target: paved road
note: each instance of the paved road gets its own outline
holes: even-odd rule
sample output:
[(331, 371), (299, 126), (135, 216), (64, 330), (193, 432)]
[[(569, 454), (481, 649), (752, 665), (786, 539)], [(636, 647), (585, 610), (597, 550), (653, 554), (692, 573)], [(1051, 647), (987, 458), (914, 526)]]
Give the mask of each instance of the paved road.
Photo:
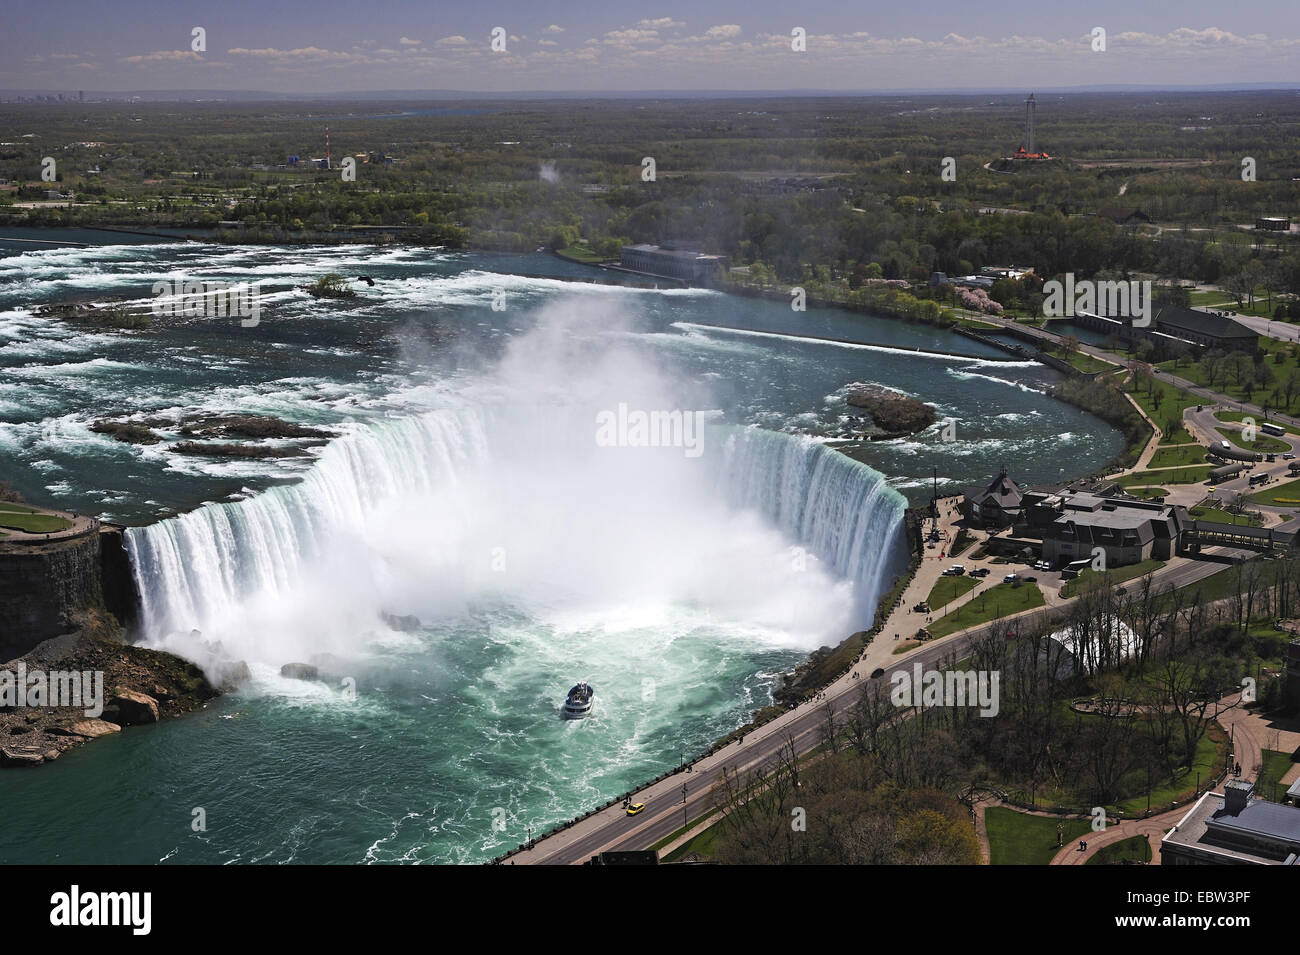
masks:
[[(1249, 495), (1296, 479), (1289, 470), (1291, 462), (1279, 452), (1274, 462), (1261, 461), (1248, 465), (1250, 473), (1216, 485), (1211, 492), (1225, 503), (1231, 503), (1238, 494)], [(1239, 433), (1244, 426), (1239, 422), (1223, 422), (1213, 416), (1221, 408), (1208, 405), (1202, 411), (1188, 408), (1183, 420), (1191, 434), (1210, 447), (1216, 446), (1225, 439), (1218, 429)], [(1250, 506), (1266, 515), (1266, 523), (1280, 523), (1290, 518), (1297, 508), (1278, 505), (1269, 505), (1252, 502)], [(1300, 453), (1300, 436), (1288, 434), (1279, 437), (1260, 433), (1256, 437), (1267, 437), (1288, 444), (1292, 454)], [(1267, 474), (1270, 480), (1262, 488), (1249, 485), (1250, 474)], [(1235, 447), (1242, 448), (1241, 440), (1229, 439)]]
[(1277, 321), (1253, 316), (1230, 313), (1234, 320), (1246, 326), (1261, 335), (1283, 341), (1300, 341), (1300, 327), (1283, 321)]

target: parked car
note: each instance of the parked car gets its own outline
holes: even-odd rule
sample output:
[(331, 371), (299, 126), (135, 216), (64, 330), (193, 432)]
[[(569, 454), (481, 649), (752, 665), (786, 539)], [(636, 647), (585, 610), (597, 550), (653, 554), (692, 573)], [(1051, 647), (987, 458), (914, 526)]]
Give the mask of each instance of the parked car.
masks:
[(990, 572), (988, 568), (978, 568), (971, 571), (970, 576), (974, 578), (980, 578), (987, 577)]
[(1015, 572), (1008, 574), (1003, 578), (1003, 583), (1015, 583), (1019, 578)]
[(928, 604), (928, 602), (923, 601), (913, 606), (913, 612), (920, 613), (929, 613), (931, 609)]
[(1021, 577), (1021, 581), (1027, 583), (1037, 583), (1037, 576), (1026, 576), (1022, 578)]
[(1290, 460), (1295, 458), (1295, 454), (1291, 452), (1286, 452), (1281, 455), (1284, 460)]
[(631, 816), (636, 815), (643, 811), (645, 807), (644, 803), (636, 802), (627, 807), (626, 811), (626, 815)]

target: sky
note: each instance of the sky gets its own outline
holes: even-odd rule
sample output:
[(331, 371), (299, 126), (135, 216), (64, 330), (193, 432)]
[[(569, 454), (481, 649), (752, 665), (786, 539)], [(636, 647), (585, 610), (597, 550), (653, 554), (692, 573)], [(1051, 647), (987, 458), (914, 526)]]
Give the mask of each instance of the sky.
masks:
[[(488, 92), (690, 90), (844, 90), (1043, 88), (1300, 83), (1300, 2), (1296, 0), (1065, 0), (927, 0), (923, 3), (762, 0), (636, 0), (522, 0), (445, 3), (438, 0), (257, 0), (45, 0), (8, 6), (0, 33), (0, 89), (115, 91), (160, 90), (251, 90), (283, 93), (458, 90)], [(202, 28), (202, 48), (196, 50), (195, 28)]]

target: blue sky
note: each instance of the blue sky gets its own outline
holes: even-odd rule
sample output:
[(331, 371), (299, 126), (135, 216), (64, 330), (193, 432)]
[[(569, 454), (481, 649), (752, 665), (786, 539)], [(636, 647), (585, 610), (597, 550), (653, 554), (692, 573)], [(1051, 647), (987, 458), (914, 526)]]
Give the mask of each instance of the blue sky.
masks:
[[(0, 89), (172, 90), (205, 89), (341, 92), (370, 90), (621, 91), (672, 89), (796, 90), (983, 89), (992, 88), (1300, 82), (1300, 1), (1246, 0), (1234, 4), (1201, 0), (1094, 0), (1061, 4), (1051, 0), (928, 0), (924, 3), (743, 1), (680, 3), (669, 0), (444, 3), (397, 0), (314, 0), (310, 3), (236, 0), (48, 0), (6, 8), (0, 40)], [(206, 30), (206, 51), (191, 50), (192, 28)], [(806, 51), (791, 50), (792, 30), (806, 32)], [(1093, 50), (1092, 30), (1105, 29), (1106, 51)], [(493, 28), (501, 28), (506, 50), (491, 49)]]

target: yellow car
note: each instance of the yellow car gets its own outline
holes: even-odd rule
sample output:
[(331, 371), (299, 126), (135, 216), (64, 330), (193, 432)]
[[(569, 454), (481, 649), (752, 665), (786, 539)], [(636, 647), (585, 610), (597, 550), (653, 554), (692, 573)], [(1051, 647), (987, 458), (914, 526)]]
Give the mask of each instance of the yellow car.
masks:
[(639, 803), (634, 803), (629, 806), (626, 811), (626, 815), (633, 816), (638, 814), (643, 811), (645, 807), (645, 803), (637, 802)]

